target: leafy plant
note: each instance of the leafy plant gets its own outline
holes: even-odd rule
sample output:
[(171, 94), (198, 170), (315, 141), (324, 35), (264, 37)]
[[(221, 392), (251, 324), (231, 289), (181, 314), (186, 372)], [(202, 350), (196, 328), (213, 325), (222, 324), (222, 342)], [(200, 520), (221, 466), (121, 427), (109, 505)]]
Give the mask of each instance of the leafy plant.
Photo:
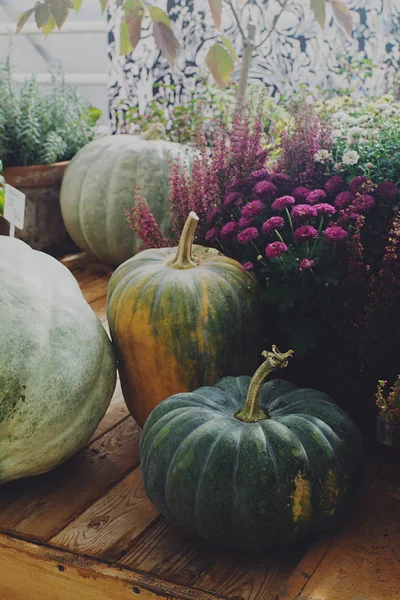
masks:
[[(152, 24), (152, 33), (157, 47), (164, 56), (173, 70), (180, 45), (173, 31), (170, 18), (165, 11), (143, 0), (115, 0), (117, 8), (123, 10), (124, 16), (122, 20), (120, 35), (121, 54), (126, 54), (135, 49), (141, 38), (142, 23), (144, 19), (150, 19)], [(280, 10), (274, 17), (268, 34), (257, 45), (254, 38), (255, 28), (250, 20), (246, 31), (237, 7), (232, 0), (208, 0), (213, 20), (218, 31), (221, 27), (221, 20), (223, 9), (223, 1), (227, 5), (237, 24), (243, 47), (238, 94), (239, 103), (245, 100), (249, 68), (254, 50), (264, 44), (272, 34), (288, 4), (288, 0), (279, 0)], [(18, 19), (17, 32), (21, 31), (26, 22), (34, 15), (37, 26), (47, 35), (56, 27), (61, 28), (68, 16), (70, 10), (79, 11), (84, 0), (38, 0), (35, 6), (21, 14)], [(233, 42), (223, 34), (217, 34), (217, 40), (206, 55), (206, 63), (218, 85), (224, 87), (229, 83), (234, 69), (234, 62), (239, 60)], [(331, 4), (333, 15), (348, 35), (352, 35), (351, 13), (342, 0), (310, 0), (310, 6), (322, 28), (325, 26), (327, 3)], [(108, 0), (98, 0), (103, 13), (109, 4)]]
[(1, 159), (0, 162), (0, 216), (4, 211), (5, 191), (5, 181), (3, 176), (2, 175), (3, 165)]
[(10, 55), (5, 65), (0, 71), (0, 153), (5, 167), (44, 164), (71, 159), (78, 150), (94, 138), (94, 126), (102, 112), (86, 105), (76, 88), (68, 86), (61, 71), (51, 73), (50, 93), (44, 95), (34, 77), (25, 81), (18, 90), (12, 79)]

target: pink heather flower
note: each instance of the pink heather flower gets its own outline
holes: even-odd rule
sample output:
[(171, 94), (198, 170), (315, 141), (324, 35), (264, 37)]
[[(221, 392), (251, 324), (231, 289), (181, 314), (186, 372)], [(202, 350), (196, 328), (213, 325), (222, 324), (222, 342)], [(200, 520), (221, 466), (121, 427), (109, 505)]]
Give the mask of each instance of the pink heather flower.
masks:
[(265, 181), (259, 181), (254, 187), (254, 191), (256, 195), (266, 200), (274, 197), (277, 191), (276, 186), (272, 182), (263, 180)]
[(248, 261), (242, 265), (242, 271), (249, 271), (254, 269), (254, 264), (252, 262)]
[(220, 209), (218, 208), (214, 208), (212, 209), (211, 209), (207, 216), (206, 222), (208, 223), (206, 224), (211, 224), (215, 222), (216, 220), (222, 216), (222, 213)]
[(349, 186), (350, 191), (354, 194), (364, 191), (365, 186), (369, 180), (366, 176), (357, 176), (350, 181)]
[(237, 241), (241, 244), (246, 244), (252, 240), (258, 237), (259, 233), (258, 229), (254, 227), (249, 227), (240, 232), (237, 237)]
[(260, 181), (270, 181), (271, 179), (271, 175), (269, 171), (264, 169), (258, 169), (260, 170), (253, 171), (250, 175), (250, 179), (255, 183), (256, 183)]
[(284, 210), (295, 203), (295, 199), (294, 197), (289, 195), (285, 195), (278, 198), (272, 203), (271, 207), (273, 210), (282, 211)]
[(239, 225), (239, 229), (243, 229), (249, 227), (253, 222), (253, 218), (251, 217), (240, 217), (238, 224)]
[(225, 241), (231, 239), (236, 236), (237, 233), (239, 229), (239, 224), (235, 221), (232, 221), (228, 222), (222, 227), (221, 232), (221, 239)]
[(325, 191), (321, 189), (317, 189), (310, 192), (307, 197), (307, 202), (310, 204), (314, 204), (319, 202), (327, 197)]
[(307, 197), (311, 191), (309, 187), (307, 187), (300, 186), (295, 188), (292, 192), (292, 196), (294, 197), (297, 202), (305, 202), (307, 199)]
[(334, 195), (337, 194), (340, 188), (343, 184), (343, 178), (339, 175), (335, 175), (328, 179), (324, 186), (325, 191), (330, 195)]
[(375, 199), (371, 196), (367, 194), (363, 194), (365, 195), (358, 195), (354, 201), (352, 206), (357, 212), (361, 213), (365, 213), (372, 209), (375, 205)]
[(348, 235), (346, 231), (341, 227), (337, 226), (329, 226), (324, 232), (324, 236), (327, 241), (332, 242), (336, 242), (344, 240), (347, 236)]
[(335, 207), (339, 210), (342, 210), (348, 207), (352, 202), (354, 197), (352, 193), (348, 191), (346, 191), (338, 194), (334, 202)]
[(317, 237), (318, 233), (317, 229), (311, 226), (307, 225), (303, 226), (301, 226), (294, 231), (294, 241), (297, 243), (313, 240)]
[(288, 248), (286, 244), (282, 242), (273, 242), (266, 247), (265, 253), (268, 259), (269, 258), (274, 258), (282, 256), (286, 251), (287, 253)]
[(314, 260), (310, 260), (305, 258), (305, 259), (302, 260), (299, 265), (299, 270), (301, 271), (305, 270), (310, 269), (315, 265)]
[(278, 187), (281, 193), (288, 193), (293, 189), (294, 185), (294, 180), (288, 175), (284, 173), (274, 173), (271, 179), (274, 184)]
[(225, 208), (230, 209), (234, 207), (235, 206), (239, 206), (242, 202), (242, 198), (239, 192), (231, 192), (227, 194), (226, 194), (224, 199), (224, 203), (223, 204)]
[(207, 232), (205, 236), (207, 243), (212, 243), (216, 241), (220, 234), (220, 229), (215, 227), (214, 227)]
[(314, 208), (318, 216), (328, 215), (332, 215), (336, 213), (336, 210), (331, 204), (327, 203), (318, 203), (320, 204), (316, 204), (311, 208)]
[(317, 216), (317, 212), (314, 207), (307, 204), (299, 204), (292, 207), (291, 214), (292, 219), (296, 222), (303, 221), (310, 218)]
[(390, 201), (394, 201), (397, 197), (399, 191), (397, 187), (394, 183), (387, 181), (380, 184), (377, 191), (380, 198), (384, 200)]
[(242, 217), (248, 218), (257, 216), (261, 214), (264, 210), (265, 206), (262, 202), (258, 200), (254, 200), (246, 204), (242, 209)]
[(262, 231), (263, 235), (269, 235), (275, 230), (279, 230), (283, 228), (285, 222), (283, 218), (278, 216), (274, 216), (269, 219), (263, 223), (262, 227)]

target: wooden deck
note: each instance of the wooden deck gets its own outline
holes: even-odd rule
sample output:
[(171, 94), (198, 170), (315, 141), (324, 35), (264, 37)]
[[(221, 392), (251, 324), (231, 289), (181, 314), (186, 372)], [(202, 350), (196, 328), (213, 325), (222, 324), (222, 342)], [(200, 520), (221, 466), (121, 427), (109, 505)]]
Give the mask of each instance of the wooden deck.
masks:
[[(393, 600), (400, 599), (400, 464), (373, 463), (370, 467), (364, 494), (358, 509), (349, 518), (342, 529), (288, 552), (272, 552), (254, 556), (217, 552), (179, 532), (160, 516), (147, 498), (141, 485), (138, 446), (140, 430), (128, 413), (118, 386), (109, 410), (86, 448), (52, 473), (32, 479), (17, 481), (0, 488), (0, 600), (133, 600), (136, 596), (146, 600), (155, 599), (218, 600)], [(106, 293), (110, 270), (86, 256), (64, 260), (79, 281), (86, 298), (106, 327)]]

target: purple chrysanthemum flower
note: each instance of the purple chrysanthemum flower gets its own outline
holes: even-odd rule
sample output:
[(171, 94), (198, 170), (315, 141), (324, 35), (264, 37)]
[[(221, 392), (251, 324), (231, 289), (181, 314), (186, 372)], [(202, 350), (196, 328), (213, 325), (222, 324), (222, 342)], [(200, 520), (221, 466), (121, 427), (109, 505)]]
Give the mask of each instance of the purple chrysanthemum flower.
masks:
[(241, 205), (243, 201), (241, 196), (239, 192), (230, 192), (225, 195), (224, 202), (223, 204), (226, 209), (231, 209), (235, 206), (239, 206)]
[(311, 191), (310, 188), (302, 186), (298, 186), (292, 191), (292, 195), (295, 199), (298, 202), (302, 203), (306, 201), (307, 197)]
[(317, 212), (314, 207), (308, 204), (299, 204), (292, 207), (291, 214), (292, 219), (296, 222), (299, 222), (317, 216)]
[(375, 200), (371, 195), (365, 194), (363, 195), (357, 195), (357, 196), (352, 205), (355, 210), (360, 213), (365, 213), (372, 209), (375, 205)]
[(329, 226), (324, 232), (324, 236), (327, 241), (332, 242), (336, 242), (344, 240), (347, 236), (348, 235), (346, 231), (346, 230), (341, 227), (337, 226)]
[(219, 238), (220, 234), (220, 229), (215, 227), (214, 227), (207, 232), (205, 238), (208, 243), (212, 243), (216, 241), (215, 240)]
[(299, 265), (299, 270), (301, 271), (305, 270), (310, 269), (315, 265), (314, 260), (310, 260), (305, 258), (305, 259), (302, 260)]
[(254, 193), (261, 198), (265, 200), (270, 199), (275, 196), (277, 189), (275, 185), (272, 182), (263, 180), (265, 181), (259, 181), (254, 187)]
[(254, 219), (251, 217), (240, 217), (238, 224), (239, 225), (239, 229), (243, 229), (248, 227), (252, 224)]
[(292, 190), (294, 186), (294, 182), (293, 178), (288, 175), (284, 173), (274, 173), (271, 179), (274, 184), (279, 188), (279, 192), (282, 194), (288, 193)]
[(334, 202), (335, 207), (339, 210), (342, 210), (348, 207), (352, 202), (354, 197), (352, 193), (348, 191), (346, 191), (338, 194)]
[(310, 192), (307, 197), (307, 202), (310, 204), (315, 204), (323, 200), (327, 197), (325, 191), (321, 189), (317, 189)]
[(357, 176), (351, 180), (349, 184), (349, 188), (350, 190), (353, 194), (360, 193), (367, 190), (365, 189), (366, 185), (369, 181), (367, 177), (365, 176)]
[(343, 178), (339, 175), (334, 175), (325, 182), (324, 188), (327, 193), (328, 194), (332, 196), (336, 195), (343, 184)]
[(262, 202), (258, 200), (254, 200), (246, 204), (242, 209), (242, 217), (248, 218), (257, 216), (261, 214), (264, 210), (265, 206)]
[(390, 201), (394, 201), (398, 196), (399, 191), (396, 185), (389, 181), (387, 181), (380, 184), (377, 191), (380, 198), (384, 200)]
[(318, 216), (332, 215), (336, 213), (336, 210), (331, 204), (327, 203), (318, 203), (320, 204), (315, 204), (313, 207), (315, 210)]
[(317, 237), (318, 233), (317, 229), (313, 227), (308, 225), (304, 225), (297, 228), (294, 232), (294, 241), (297, 243), (305, 242), (308, 241), (313, 240)]
[(250, 260), (242, 265), (242, 271), (250, 271), (254, 269), (254, 265)]
[(289, 195), (285, 195), (278, 198), (272, 203), (271, 207), (273, 210), (282, 211), (284, 210), (295, 203), (295, 199), (294, 197)]
[(259, 233), (258, 229), (254, 227), (249, 227), (240, 232), (237, 237), (237, 241), (241, 244), (246, 244), (252, 240), (258, 237)]
[(236, 236), (237, 233), (239, 229), (239, 225), (238, 222), (234, 221), (230, 221), (223, 226), (221, 230), (221, 239), (223, 240), (227, 240), (231, 239)]
[(275, 230), (279, 230), (283, 228), (285, 222), (283, 218), (279, 216), (274, 216), (269, 219), (263, 223), (262, 227), (262, 231), (263, 235), (269, 235)]
[(287, 245), (285, 243), (276, 241), (270, 244), (266, 247), (265, 254), (268, 258), (276, 258), (282, 256), (288, 249)]
[(250, 175), (250, 179), (255, 183), (259, 182), (260, 181), (270, 181), (271, 179), (271, 175), (269, 171), (265, 169), (258, 169), (260, 170), (253, 171)]

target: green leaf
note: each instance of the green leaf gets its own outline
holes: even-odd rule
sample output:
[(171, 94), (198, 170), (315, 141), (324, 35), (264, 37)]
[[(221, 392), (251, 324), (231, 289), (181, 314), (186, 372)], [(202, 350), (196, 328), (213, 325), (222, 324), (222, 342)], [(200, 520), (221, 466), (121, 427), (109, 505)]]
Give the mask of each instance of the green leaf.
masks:
[(17, 23), (16, 33), (18, 34), (22, 29), (25, 24), (29, 19), (34, 12), (35, 8), (33, 8), (29, 10), (24, 12), (18, 16)]
[(38, 29), (41, 29), (48, 22), (51, 17), (50, 8), (49, 4), (45, 3), (37, 3), (35, 7), (35, 19)]
[(129, 34), (128, 25), (125, 19), (123, 19), (121, 23), (120, 30), (120, 55), (126, 55), (130, 53), (133, 49), (131, 42), (129, 38)]
[(225, 48), (220, 44), (216, 43), (209, 51), (206, 57), (206, 63), (214, 79), (219, 87), (224, 88), (229, 83), (234, 68), (234, 64), (232, 58)]
[(56, 25), (55, 21), (53, 16), (52, 15), (46, 24), (42, 26), (42, 30), (45, 35), (46, 38), (54, 29)]
[(339, 23), (344, 29), (349, 36), (352, 37), (353, 33), (352, 19), (350, 10), (345, 5), (341, 0), (332, 0), (333, 12), (336, 18)]
[(324, 29), (325, 25), (326, 17), (326, 0), (310, 0), (310, 4), (311, 8), (314, 12), (317, 20), (322, 29)]
[(119, 8), (124, 4), (124, 0), (116, 0), (116, 7)]
[(239, 58), (233, 45), (233, 44), (230, 39), (225, 36), (221, 36), (220, 38), (225, 47), (228, 51), (234, 60), (239, 61)]
[(83, 2), (83, 0), (72, 0), (72, 2), (77, 13), (79, 12)]
[(68, 15), (70, 8), (75, 8), (71, 0), (52, 0), (50, 4), (51, 13), (58, 28), (60, 29), (64, 23)]
[(222, 0), (208, 0), (212, 15), (215, 24), (218, 29), (220, 29), (221, 25), (222, 4)]
[(166, 59), (170, 66), (173, 72), (178, 49), (181, 47), (170, 26), (166, 25), (164, 22), (153, 22), (153, 34), (157, 48), (158, 48)]
[(106, 9), (108, 4), (108, 0), (100, 0), (100, 2), (101, 12), (104, 13)]

